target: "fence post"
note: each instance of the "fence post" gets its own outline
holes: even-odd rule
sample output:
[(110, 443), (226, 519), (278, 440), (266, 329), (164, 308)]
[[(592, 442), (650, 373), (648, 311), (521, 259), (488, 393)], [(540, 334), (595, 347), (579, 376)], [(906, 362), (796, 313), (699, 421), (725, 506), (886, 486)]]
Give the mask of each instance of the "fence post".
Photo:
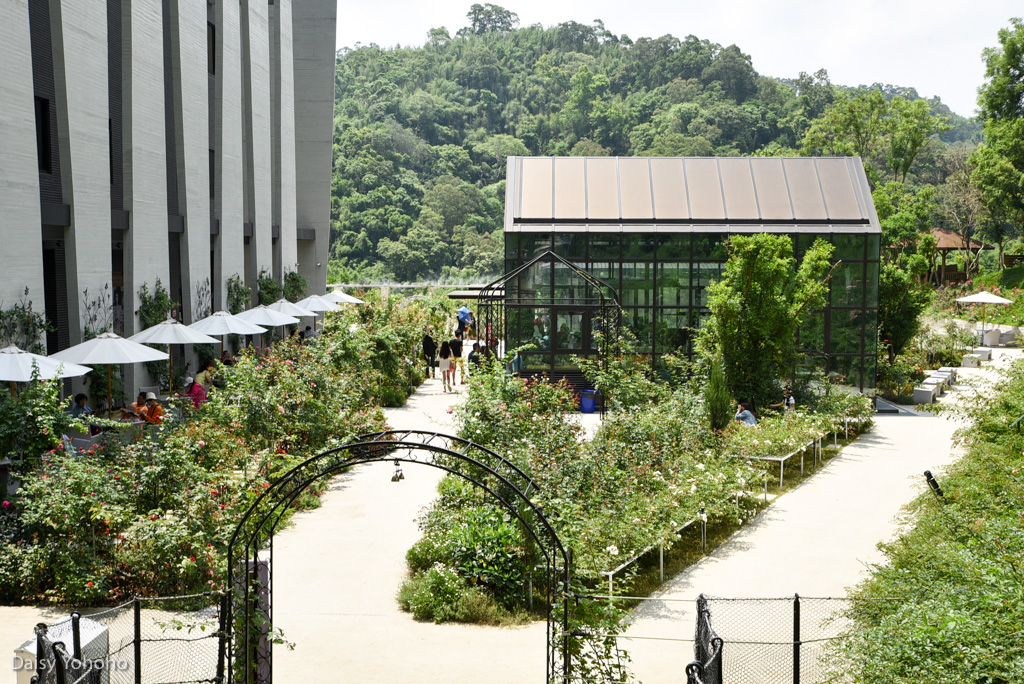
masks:
[(134, 637), (133, 641), (134, 649), (134, 680), (135, 684), (142, 684), (141, 659), (141, 603), (137, 595), (133, 600), (134, 626)]
[(659, 545), (659, 562), (660, 580), (663, 584), (665, 578), (664, 577), (664, 552), (663, 545)]
[[(700, 510), (700, 521), (702, 545), (702, 552), (707, 553), (707, 516), (705, 511), (705, 507), (702, 506)], [(737, 508), (738, 506), (738, 496), (737, 498)]]
[(800, 684), (800, 655), (801, 639), (800, 616), (800, 602), (799, 595), (795, 593), (793, 608), (793, 680), (794, 684)]
[(38, 623), (34, 629), (36, 636), (36, 678), (38, 682), (45, 682), (45, 649), (46, 643), (44, 638), (47, 633), (47, 625), (44, 623)]
[(218, 684), (224, 683), (227, 643), (229, 604), (229, 594), (226, 590), (220, 601), (219, 629), (218, 648), (218, 656), (216, 676), (216, 680)]
[(73, 657), (77, 662), (82, 660), (80, 625), (80, 613), (76, 611), (71, 613), (71, 618), (73, 645)]

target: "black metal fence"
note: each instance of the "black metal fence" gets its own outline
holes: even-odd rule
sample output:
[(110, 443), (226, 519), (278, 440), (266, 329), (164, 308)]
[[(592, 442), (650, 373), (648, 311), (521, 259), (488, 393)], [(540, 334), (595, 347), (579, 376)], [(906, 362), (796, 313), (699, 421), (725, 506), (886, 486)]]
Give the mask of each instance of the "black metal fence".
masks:
[(21, 655), (18, 669), (34, 670), (33, 682), (40, 684), (181, 684), (223, 681), (225, 652), (223, 616), (223, 596), (219, 592), (193, 595), (151, 599), (137, 598), (112, 608), (87, 614), (75, 613), (50, 625), (40, 623), (36, 628), (35, 652)]
[(845, 617), (851, 604), (848, 598), (813, 598), (796, 595), (783, 598), (725, 598), (709, 597), (702, 594), (698, 599), (695, 644), (695, 660), (686, 667), (688, 684), (813, 684), (826, 681), (830, 674), (825, 659), (826, 649), (850, 632), (851, 622)]

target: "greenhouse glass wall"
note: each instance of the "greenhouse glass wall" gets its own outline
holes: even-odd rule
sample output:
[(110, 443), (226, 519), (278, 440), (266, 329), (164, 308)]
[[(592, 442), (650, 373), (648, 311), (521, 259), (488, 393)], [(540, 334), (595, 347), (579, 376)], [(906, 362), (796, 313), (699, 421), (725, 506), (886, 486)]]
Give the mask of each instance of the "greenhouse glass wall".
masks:
[[(549, 251), (607, 283), (615, 292), (622, 307), (622, 324), (635, 335), (640, 352), (650, 355), (655, 368), (661, 366), (660, 356), (672, 352), (693, 353), (693, 333), (708, 320), (707, 286), (723, 273), (729, 235), (768, 232), (789, 235), (798, 260), (817, 237), (833, 243), (835, 268), (825, 309), (813, 312), (799, 332), (800, 350), (822, 367), (845, 378), (848, 385), (874, 387), (877, 332), (877, 310), (880, 231), (863, 167), (859, 158), (559, 158), (509, 158), (505, 237), (505, 269), (508, 274)], [(575, 306), (571, 293), (586, 290), (570, 270), (543, 258), (504, 286), (506, 316), (517, 321), (506, 329), (506, 350), (530, 343), (535, 348), (523, 354), (523, 371), (571, 373), (573, 356), (597, 353), (592, 342), (596, 317), (581, 299)]]

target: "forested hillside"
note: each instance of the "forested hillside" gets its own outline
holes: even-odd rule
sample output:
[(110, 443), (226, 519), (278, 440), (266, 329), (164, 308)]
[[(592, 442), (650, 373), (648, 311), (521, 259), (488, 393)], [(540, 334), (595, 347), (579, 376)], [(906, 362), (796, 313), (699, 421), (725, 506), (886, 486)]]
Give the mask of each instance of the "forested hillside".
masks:
[[(445, 27), (429, 29), (424, 47), (384, 49), (374, 45), (338, 51), (332, 230), (332, 281), (441, 278), (481, 280), (500, 271), (505, 164), (508, 155), (648, 155), (861, 154), (871, 165), (876, 180), (905, 182), (932, 172), (945, 143), (980, 138), (980, 124), (951, 114), (940, 102), (924, 102), (912, 88), (873, 85), (866, 105), (867, 131), (835, 130), (845, 125), (837, 108), (852, 97), (850, 89), (832, 85), (825, 70), (787, 80), (762, 76), (738, 46), (725, 47), (693, 36), (631, 39), (608, 30), (601, 21), (518, 28), (517, 15), (491, 4), (471, 6), (467, 26), (452, 35)], [(912, 140), (895, 141), (901, 124)]]

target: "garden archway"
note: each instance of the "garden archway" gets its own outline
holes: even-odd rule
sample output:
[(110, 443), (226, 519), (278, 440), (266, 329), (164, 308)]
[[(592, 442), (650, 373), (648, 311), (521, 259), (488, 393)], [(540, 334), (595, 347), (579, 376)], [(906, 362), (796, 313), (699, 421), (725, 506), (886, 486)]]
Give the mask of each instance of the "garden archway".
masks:
[(312, 457), (292, 469), (263, 492), (241, 519), (229, 543), (227, 557), (230, 600), (225, 602), (222, 624), (227, 652), (222, 654), (228, 682), (272, 682), (273, 600), (273, 537), (291, 503), (315, 482), (326, 479), (354, 465), (375, 462), (395, 462), (395, 479), (401, 476), (400, 463), (420, 463), (458, 475), (484, 490), (519, 522), (535, 545), (545, 570), (547, 616), (546, 681), (570, 681), (569, 611), (571, 558), (541, 509), (530, 500), (540, 489), (519, 467), (488, 448), (449, 434), (416, 430), (391, 430), (358, 436), (354, 441)]

